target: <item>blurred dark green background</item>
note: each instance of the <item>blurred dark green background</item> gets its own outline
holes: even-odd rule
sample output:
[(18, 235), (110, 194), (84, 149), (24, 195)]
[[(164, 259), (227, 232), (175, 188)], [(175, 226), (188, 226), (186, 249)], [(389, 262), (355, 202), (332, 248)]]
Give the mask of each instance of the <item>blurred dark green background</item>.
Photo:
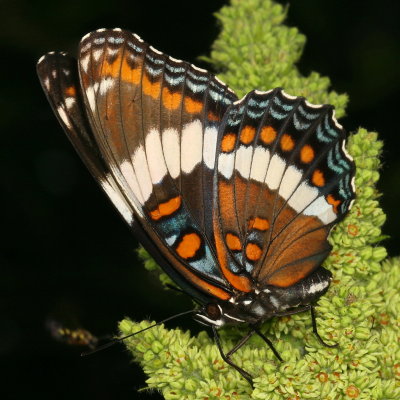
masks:
[[(225, 1), (137, 1), (71, 0), (64, 2), (55, 1), (1, 0), (0, 5), (1, 64), (0, 105), (3, 237), (2, 241), (0, 286), (1, 300), (0, 335), (1, 378), (0, 392), (6, 390), (5, 399), (20, 399), (33, 394), (44, 399), (73, 399), (161, 398), (156, 394), (137, 393), (137, 389), (143, 386), (144, 376), (138, 367), (132, 364), (122, 346), (82, 359), (78, 350), (52, 341), (45, 328), (45, 319), (52, 317), (85, 327), (98, 335), (115, 333), (117, 321), (126, 315), (138, 320), (148, 317), (158, 320), (189, 308), (192, 303), (187, 299), (164, 292), (152, 275), (144, 271), (135, 256), (136, 242), (76, 155), (57, 122), (45, 99), (36, 76), (35, 63), (40, 56), (49, 50), (66, 50), (74, 55), (81, 36), (93, 29), (117, 26), (135, 31), (157, 48), (173, 56), (206, 66), (196, 61), (197, 56), (206, 54), (219, 30), (213, 14)], [(380, 189), (383, 193), (382, 204), (389, 217), (383, 232), (393, 237), (385, 242), (391, 255), (399, 254), (396, 238), (400, 214), (400, 169), (398, 120), (400, 42), (398, 16), (389, 0), (363, 2), (303, 0), (293, 2), (289, 10), (288, 24), (299, 28), (309, 39), (299, 68), (305, 73), (315, 70), (331, 78), (334, 90), (350, 94), (348, 116), (341, 121), (350, 132), (361, 125), (380, 134), (385, 143)], [(197, 328), (187, 319), (169, 323), (171, 327)]]

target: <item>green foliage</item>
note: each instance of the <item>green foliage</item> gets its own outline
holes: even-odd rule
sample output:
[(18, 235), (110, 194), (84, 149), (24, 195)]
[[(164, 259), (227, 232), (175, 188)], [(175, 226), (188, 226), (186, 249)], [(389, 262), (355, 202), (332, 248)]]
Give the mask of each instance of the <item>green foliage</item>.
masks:
[[(212, 339), (204, 332), (194, 337), (178, 329), (166, 330), (162, 325), (126, 340), (127, 346), (149, 377), (146, 382), (149, 388), (158, 388), (167, 399), (251, 399), (287, 400), (304, 399), (400, 399), (400, 319), (400, 259), (385, 260), (386, 249), (376, 244), (382, 239), (381, 228), (386, 218), (378, 203), (379, 195), (375, 185), (379, 177), (380, 156), (382, 145), (375, 133), (360, 129), (348, 141), (348, 151), (354, 158), (357, 167), (356, 178), (357, 198), (349, 216), (332, 231), (329, 239), (334, 248), (324, 265), (333, 272), (334, 280), (327, 294), (319, 300), (317, 323), (321, 336), (331, 343), (340, 342), (339, 348), (322, 347), (312, 333), (311, 321), (308, 313), (267, 321), (263, 328), (285, 361), (280, 364), (262, 340), (255, 336), (233, 356), (233, 361), (254, 375), (255, 390), (232, 368), (223, 362)], [(216, 15), (222, 25), (221, 33), (214, 44), (209, 61), (224, 72), (219, 76), (240, 95), (254, 88), (265, 89), (281, 86), (290, 94), (306, 96), (312, 103), (334, 103), (338, 116), (343, 115), (347, 97), (328, 90), (330, 80), (314, 73), (302, 78), (295, 65), (301, 54), (306, 39), (296, 29), (281, 25), (286, 15), (283, 8), (269, 0), (231, 0), (231, 5), (225, 7)], [(224, 348), (229, 351), (247, 330), (234, 328), (221, 331)], [(150, 322), (135, 323), (125, 320), (120, 323), (121, 334), (126, 335), (148, 326)], [(154, 269), (156, 264), (140, 249), (147, 268)]]

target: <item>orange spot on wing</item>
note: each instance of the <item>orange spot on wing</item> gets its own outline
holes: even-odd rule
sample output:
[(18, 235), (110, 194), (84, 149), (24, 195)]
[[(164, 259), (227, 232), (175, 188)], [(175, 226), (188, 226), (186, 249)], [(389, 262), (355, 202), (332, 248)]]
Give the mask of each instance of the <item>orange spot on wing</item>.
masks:
[(240, 137), (240, 142), (246, 145), (250, 144), (254, 139), (256, 131), (256, 130), (254, 127), (247, 125), (241, 130)]
[(210, 111), (209, 111), (208, 115), (208, 119), (211, 121), (218, 121), (220, 120), (219, 116)]
[(140, 67), (135, 69), (130, 66), (126, 59), (124, 59), (121, 66), (121, 70), (120, 73), (121, 79), (125, 82), (136, 84), (139, 84), (141, 78), (142, 70)]
[(191, 233), (184, 235), (181, 241), (177, 247), (176, 250), (177, 254), (184, 259), (186, 259), (194, 257), (199, 249), (201, 245), (201, 240), (198, 234), (194, 233)]
[(266, 144), (270, 144), (275, 140), (277, 132), (276, 131), (272, 126), (267, 126), (261, 129), (260, 135), (261, 141), (265, 143)]
[(324, 175), (322, 171), (317, 169), (317, 170), (314, 171), (312, 177), (312, 183), (316, 186), (321, 187), (325, 185), (325, 180)]
[(304, 163), (310, 163), (314, 158), (314, 152), (313, 148), (309, 145), (304, 145), (301, 150), (300, 155), (301, 161)]
[(203, 103), (192, 99), (189, 97), (185, 97), (185, 108), (188, 113), (192, 114), (201, 112), (203, 108)]
[(341, 203), (341, 201), (340, 200), (336, 200), (333, 196), (334, 195), (329, 194), (326, 198), (327, 202), (332, 205), (335, 213), (338, 213), (338, 207)]
[(236, 134), (232, 133), (227, 133), (223, 138), (221, 142), (221, 150), (224, 152), (230, 152), (234, 149), (236, 141)]
[(159, 206), (155, 209), (151, 211), (150, 210), (150, 215), (153, 220), (158, 220), (164, 216), (168, 216), (172, 214), (180, 208), (181, 204), (181, 196), (177, 196), (177, 197), (171, 199), (163, 203), (159, 204)]
[(71, 87), (67, 87), (65, 91), (65, 95), (68, 97), (69, 96), (75, 96), (76, 94), (76, 90), (75, 86), (69, 86)]
[(163, 106), (169, 110), (174, 110), (178, 108), (181, 102), (182, 98), (182, 97), (181, 93), (177, 92), (175, 93), (171, 93), (168, 88), (164, 87), (162, 93)]
[(270, 225), (268, 220), (261, 218), (257, 217), (255, 218), (250, 220), (249, 223), (249, 229), (256, 229), (261, 231), (265, 231), (269, 229)]
[(294, 147), (295, 143), (293, 139), (290, 135), (287, 134), (283, 134), (280, 141), (281, 149), (284, 151), (291, 151)]
[(160, 95), (160, 82), (151, 82), (145, 74), (143, 77), (142, 83), (143, 93), (150, 96), (154, 99), (157, 99)]
[(239, 237), (233, 234), (229, 233), (227, 233), (226, 236), (226, 242), (229, 249), (233, 251), (237, 251), (241, 250), (242, 247), (241, 244)]
[(119, 56), (111, 62), (105, 62), (102, 67), (102, 75), (106, 76), (117, 77), (119, 76), (121, 61), (121, 56)]
[(252, 261), (256, 261), (259, 260), (262, 254), (262, 249), (257, 245), (253, 243), (248, 243), (246, 247), (246, 255), (248, 259)]

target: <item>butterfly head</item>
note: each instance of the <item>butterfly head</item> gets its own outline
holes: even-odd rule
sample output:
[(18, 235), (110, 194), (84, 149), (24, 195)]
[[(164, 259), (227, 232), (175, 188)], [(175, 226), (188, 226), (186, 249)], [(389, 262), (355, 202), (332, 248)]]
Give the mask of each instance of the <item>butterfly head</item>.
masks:
[(194, 319), (199, 322), (206, 325), (220, 327), (227, 325), (237, 325), (242, 323), (255, 324), (261, 320), (265, 320), (271, 317), (272, 315), (270, 306), (262, 303), (260, 298), (255, 298), (254, 294), (250, 294), (242, 298), (232, 298), (231, 301), (215, 302), (211, 302), (200, 308), (194, 316)]

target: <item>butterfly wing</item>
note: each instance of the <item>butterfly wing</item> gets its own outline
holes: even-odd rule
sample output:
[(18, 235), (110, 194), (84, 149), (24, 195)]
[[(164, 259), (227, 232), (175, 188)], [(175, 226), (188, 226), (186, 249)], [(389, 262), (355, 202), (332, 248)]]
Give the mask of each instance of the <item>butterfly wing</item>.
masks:
[[(68, 136), (102, 187), (113, 188), (105, 191), (143, 243), (160, 264), (178, 284), (199, 300), (206, 301), (209, 295), (228, 300), (231, 287), (217, 266), (212, 233), (212, 215), (209, 211), (213, 203), (213, 175), (218, 128), (226, 109), (237, 98), (231, 90), (209, 73), (185, 62), (166, 56), (145, 43), (137, 36), (128, 32), (116, 29), (95, 31), (85, 36), (81, 42), (78, 66), (80, 82), (76, 78), (76, 66), (69, 56), (58, 55), (54, 61), (48, 54), (38, 65), (38, 72), (45, 92)], [(79, 96), (71, 96), (73, 86)], [(69, 63), (63, 67), (55, 63)]]
[(221, 245), (219, 255), (229, 266), (230, 270), (236, 274), (249, 274), (256, 284), (262, 287), (268, 285), (289, 287), (308, 275), (323, 262), (331, 250), (327, 237), (332, 226), (345, 216), (351, 205), (354, 195), (354, 164), (344, 148), (346, 134), (334, 118), (333, 106), (312, 106), (302, 98), (289, 96), (278, 88), (268, 92), (253, 91), (229, 108), (225, 116), (218, 146), (218, 155), (215, 179), (217, 201), (214, 213), (214, 226)]

